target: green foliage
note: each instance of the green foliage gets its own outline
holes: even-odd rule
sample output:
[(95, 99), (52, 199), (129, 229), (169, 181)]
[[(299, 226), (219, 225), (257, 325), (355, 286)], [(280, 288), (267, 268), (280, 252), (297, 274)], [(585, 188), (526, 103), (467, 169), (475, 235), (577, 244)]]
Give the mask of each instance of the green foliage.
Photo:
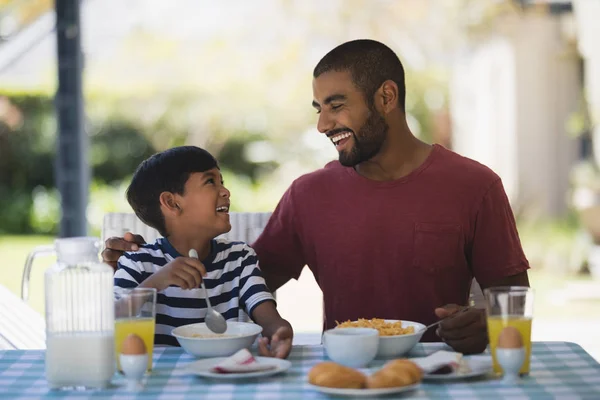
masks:
[(98, 180), (107, 183), (118, 181), (131, 174), (136, 169), (140, 162), (155, 153), (155, 149), (143, 132), (131, 122), (121, 119), (113, 120), (109, 119), (102, 121), (92, 121), (91, 145), (89, 158), (93, 173), (93, 177)]
[[(0, 233), (56, 233), (58, 229), (59, 203), (55, 187), (54, 164), (56, 153), (56, 126), (55, 111), (52, 99), (45, 94), (11, 93), (0, 93), (0, 102), (3, 108), (0, 113)], [(155, 152), (154, 146), (137, 125), (119, 116), (112, 118), (99, 118), (90, 115), (87, 128), (90, 133), (90, 148), (89, 157), (93, 177), (101, 183), (119, 182), (131, 174), (142, 160)]]

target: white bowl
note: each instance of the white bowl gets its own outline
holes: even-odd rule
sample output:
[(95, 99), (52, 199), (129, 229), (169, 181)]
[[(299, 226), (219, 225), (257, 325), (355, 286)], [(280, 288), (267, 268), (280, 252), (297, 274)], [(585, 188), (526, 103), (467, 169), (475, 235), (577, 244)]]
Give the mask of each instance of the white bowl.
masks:
[[(401, 320), (402, 326), (404, 328), (412, 326), (414, 329), (415, 333), (395, 336), (380, 336), (379, 347), (377, 357), (386, 358), (400, 357), (404, 355), (414, 348), (416, 344), (420, 341), (425, 331), (425, 325), (417, 322)], [(384, 320), (387, 322), (396, 322), (399, 320)]]
[[(403, 328), (413, 326), (415, 333), (402, 335), (390, 336), (380, 336), (377, 357), (380, 358), (394, 358), (403, 356), (415, 347), (415, 346), (421, 339), (425, 331), (426, 326), (420, 323), (411, 321), (400, 320)], [(385, 322), (398, 322), (399, 320), (387, 320), (386, 318)], [(333, 328), (336, 329), (354, 329), (352, 328)]]
[[(227, 321), (227, 329), (223, 335), (216, 334), (209, 330), (205, 323), (198, 323), (181, 326), (173, 329), (172, 334), (178, 341), (184, 350), (191, 355), (198, 357), (226, 357), (231, 355), (244, 348), (250, 348), (258, 336), (262, 331), (262, 327), (254, 323), (238, 322), (233, 322)], [(206, 337), (193, 337), (193, 335), (202, 335)]]
[(349, 328), (339, 329), (335, 328), (325, 332), (323, 338), (325, 350), (328, 357), (333, 361), (348, 367), (357, 368), (364, 367), (376, 357), (380, 338), (379, 333), (376, 329), (366, 328)]

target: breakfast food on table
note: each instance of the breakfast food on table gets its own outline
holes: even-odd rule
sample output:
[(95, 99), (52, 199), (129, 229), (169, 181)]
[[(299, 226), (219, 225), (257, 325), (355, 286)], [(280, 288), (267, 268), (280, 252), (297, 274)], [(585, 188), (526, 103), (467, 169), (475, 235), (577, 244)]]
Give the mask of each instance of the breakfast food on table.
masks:
[(360, 318), (356, 321), (348, 321), (341, 323), (337, 322), (337, 328), (369, 328), (378, 329), (380, 336), (395, 336), (415, 333), (414, 327), (410, 326), (403, 328), (401, 321), (387, 322), (383, 319), (375, 318), (369, 320)]
[[(530, 370), (531, 344), (532, 318), (518, 315), (510, 315), (506, 316), (500, 315), (487, 316), (487, 324), (489, 340), (489, 347), (492, 355), (494, 372), (499, 374), (503, 371), (497, 361), (496, 354), (497, 347), (504, 348), (517, 348), (524, 347), (526, 352), (525, 359), (520, 371), (521, 374), (527, 374)], [(503, 332), (502, 344), (500, 344), (500, 336)], [(507, 331), (504, 329), (508, 327), (512, 327)]]
[[(133, 317), (131, 318), (121, 318), (115, 319), (115, 329), (114, 333), (115, 341), (115, 348), (117, 363), (117, 368), (121, 370), (119, 358), (118, 354), (123, 345), (125, 339), (132, 334), (134, 334), (141, 338), (146, 350), (149, 355), (148, 362), (148, 371), (152, 370), (152, 357), (154, 346), (155, 322), (154, 317), (143, 318)], [(125, 303), (129, 308), (132, 304)]]
[(333, 362), (323, 362), (316, 365), (309, 371), (308, 376), (309, 382), (314, 385), (319, 386), (335, 388), (342, 388), (357, 389), (364, 388), (366, 383), (366, 376), (360, 372), (352, 368), (343, 366)]
[(462, 353), (454, 352), (452, 351), (440, 350), (425, 357), (415, 358), (411, 360), (426, 374), (449, 374), (453, 373), (460, 374), (467, 374), (472, 372), (468, 362), (463, 357)]
[(123, 341), (120, 350), (122, 354), (129, 355), (137, 355), (146, 354), (146, 347), (143, 340), (139, 336), (135, 334), (129, 334)]
[(333, 362), (323, 362), (316, 365), (310, 370), (308, 375), (309, 383), (314, 385), (334, 388), (357, 389), (369, 389), (401, 387), (411, 385), (421, 381), (423, 373), (417, 365), (408, 359), (399, 359), (388, 362), (380, 369), (368, 377), (359, 371)]
[(412, 383), (417, 382), (421, 380), (423, 376), (423, 372), (421, 368), (417, 364), (412, 361), (408, 359), (396, 359), (388, 362), (384, 365), (384, 369), (392, 369), (407, 375), (409, 376)]
[(512, 326), (506, 326), (500, 333), (498, 337), (497, 348), (519, 348), (523, 347), (523, 340), (521, 335), (518, 329)]
[(387, 363), (384, 367), (377, 371), (367, 378), (366, 387), (369, 389), (398, 387), (406, 386), (414, 384), (420, 381), (422, 377), (422, 372), (418, 366), (409, 360), (399, 359)]
[(262, 371), (274, 369), (276, 365), (268, 365), (262, 364), (256, 360), (254, 356), (246, 349), (242, 349), (220, 362), (211, 369), (212, 372), (225, 374), (230, 373), (246, 373)]

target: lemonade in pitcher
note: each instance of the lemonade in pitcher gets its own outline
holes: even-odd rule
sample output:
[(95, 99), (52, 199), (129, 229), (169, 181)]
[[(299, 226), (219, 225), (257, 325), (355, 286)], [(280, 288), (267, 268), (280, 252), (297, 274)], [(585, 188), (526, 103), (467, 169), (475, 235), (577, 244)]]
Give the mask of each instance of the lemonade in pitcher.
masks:
[(115, 320), (115, 330), (114, 334), (115, 338), (115, 344), (117, 364), (118, 369), (120, 372), (119, 353), (123, 342), (128, 335), (133, 334), (140, 336), (144, 343), (148, 354), (148, 365), (147, 370), (151, 372), (152, 366), (152, 358), (154, 342), (155, 324), (155, 318), (125, 318)]
[(494, 372), (498, 374), (503, 372), (496, 358), (496, 349), (501, 331), (508, 326), (513, 327), (518, 330), (521, 336), (525, 350), (525, 360), (520, 370), (520, 374), (528, 374), (530, 370), (531, 338), (531, 334), (532, 318), (518, 315), (510, 315), (506, 316), (488, 316), (487, 323), (490, 347), (492, 355)]

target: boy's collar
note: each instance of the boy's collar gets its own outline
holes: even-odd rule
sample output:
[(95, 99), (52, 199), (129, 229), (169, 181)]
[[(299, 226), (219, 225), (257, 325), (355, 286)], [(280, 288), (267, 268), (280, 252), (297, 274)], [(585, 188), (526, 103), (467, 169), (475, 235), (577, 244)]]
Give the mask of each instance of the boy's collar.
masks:
[[(159, 240), (164, 251), (172, 257), (175, 258), (182, 256), (174, 247), (169, 241), (168, 239), (163, 237), (159, 239)], [(214, 259), (215, 255), (216, 244), (214, 238), (210, 242), (210, 250), (208, 255), (205, 259), (200, 261), (204, 264), (210, 263)]]

